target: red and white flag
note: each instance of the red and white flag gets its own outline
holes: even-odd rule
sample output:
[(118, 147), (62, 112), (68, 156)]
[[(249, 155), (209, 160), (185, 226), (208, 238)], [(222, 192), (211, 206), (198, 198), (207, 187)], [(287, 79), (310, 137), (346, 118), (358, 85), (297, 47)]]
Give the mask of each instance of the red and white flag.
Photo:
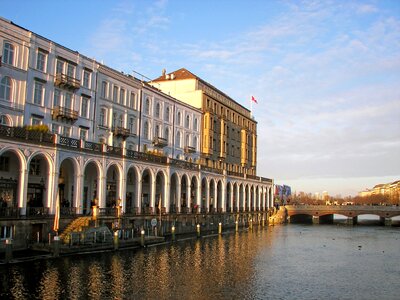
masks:
[(251, 99), (251, 101), (256, 103), (257, 105), (258, 103), (254, 96), (252, 96)]

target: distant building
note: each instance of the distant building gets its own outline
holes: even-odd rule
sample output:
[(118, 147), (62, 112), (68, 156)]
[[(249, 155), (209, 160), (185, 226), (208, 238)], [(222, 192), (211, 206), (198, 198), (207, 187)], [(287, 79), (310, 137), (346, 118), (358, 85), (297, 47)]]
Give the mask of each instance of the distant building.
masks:
[(368, 197), (376, 195), (386, 195), (391, 203), (396, 204), (400, 204), (400, 180), (389, 183), (383, 184), (379, 184), (375, 185), (372, 189), (365, 189), (357, 194), (361, 197)]

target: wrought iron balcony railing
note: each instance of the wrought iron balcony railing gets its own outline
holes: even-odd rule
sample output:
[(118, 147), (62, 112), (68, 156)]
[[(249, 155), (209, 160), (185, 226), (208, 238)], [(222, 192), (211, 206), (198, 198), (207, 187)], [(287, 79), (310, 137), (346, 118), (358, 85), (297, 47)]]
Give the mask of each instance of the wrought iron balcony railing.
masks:
[(114, 135), (117, 136), (122, 137), (123, 139), (127, 138), (130, 134), (130, 131), (128, 129), (121, 127), (114, 127), (113, 130)]
[(155, 137), (153, 140), (153, 145), (157, 147), (165, 147), (169, 144), (168, 143), (167, 139), (160, 137)]
[(196, 148), (191, 146), (186, 146), (184, 149), (185, 153), (194, 153), (196, 152)]
[(52, 113), (52, 118), (55, 119), (60, 120), (65, 120), (69, 121), (74, 122), (78, 119), (78, 111), (75, 111), (65, 107), (59, 106), (57, 106), (53, 108)]
[(80, 83), (78, 79), (71, 77), (61, 73), (57, 73), (59, 74), (56, 74), (55, 83), (55, 85), (59, 87), (68, 89), (73, 90), (79, 89), (80, 87)]

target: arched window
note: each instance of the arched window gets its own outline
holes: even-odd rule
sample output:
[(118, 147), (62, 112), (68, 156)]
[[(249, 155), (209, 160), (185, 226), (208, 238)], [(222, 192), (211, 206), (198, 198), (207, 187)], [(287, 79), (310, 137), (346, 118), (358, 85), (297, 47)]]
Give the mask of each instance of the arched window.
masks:
[(167, 105), (165, 112), (165, 121), (169, 122), (170, 116), (170, 110), (168, 106)]
[(149, 126), (147, 120), (144, 124), (143, 130), (143, 134), (146, 139), (149, 139)]
[(14, 65), (14, 59), (15, 47), (11, 44), (6, 42), (5, 44), (4, 42), (3, 54), (2, 58), (2, 62), (7, 64)]
[(147, 96), (145, 103), (145, 113), (148, 114), (150, 113), (150, 100)]
[(165, 127), (164, 136), (164, 137), (167, 141), (169, 144), (169, 131), (168, 126), (166, 129)]
[(156, 118), (160, 118), (160, 104), (158, 103), (157, 102), (156, 107), (155, 116)]
[(159, 125), (156, 125), (155, 128), (155, 133), (154, 131), (155, 135), (156, 138), (160, 136), (159, 134), (160, 130)]
[(179, 131), (178, 130), (176, 137), (176, 147), (179, 147), (180, 149), (181, 145), (181, 135)]
[(12, 89), (12, 82), (10, 77), (6, 76), (2, 78), (0, 82), (0, 99), (11, 101)]
[(188, 128), (189, 128), (190, 124), (190, 119), (189, 115), (186, 116), (186, 120), (185, 127)]
[(177, 125), (180, 125), (181, 123), (181, 114), (179, 111), (177, 114)]
[(197, 151), (197, 136), (194, 136), (193, 139), (193, 145), (191, 145), (195, 148), (196, 148)]
[(5, 115), (1, 115), (0, 118), (0, 125), (5, 125), (10, 126), (12, 125), (9, 117)]
[(185, 146), (190, 146), (190, 138), (188, 133), (186, 136), (185, 142)]
[(194, 118), (194, 125), (193, 130), (197, 131), (198, 129), (198, 122), (197, 118)]

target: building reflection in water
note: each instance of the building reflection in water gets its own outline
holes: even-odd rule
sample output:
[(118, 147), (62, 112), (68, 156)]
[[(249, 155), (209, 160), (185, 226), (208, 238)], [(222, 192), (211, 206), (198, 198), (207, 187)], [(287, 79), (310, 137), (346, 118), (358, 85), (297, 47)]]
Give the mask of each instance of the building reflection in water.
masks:
[(104, 277), (104, 273), (102, 273), (106, 270), (103, 270), (101, 265), (97, 262), (91, 262), (91, 263), (88, 270), (88, 292), (87, 294), (89, 299), (102, 299), (104, 298), (103, 291), (104, 288), (108, 288), (109, 284), (106, 281)]
[[(10, 273), (11, 284), (10, 295), (11, 293), (13, 299), (24, 299), (28, 297), (28, 295), (24, 286), (24, 278), (19, 271), (20, 270), (12, 270)], [(7, 285), (7, 280), (2, 280), (2, 284), (6, 283)], [(7, 287), (3, 286), (5, 291)]]
[(42, 299), (59, 299), (60, 297), (61, 290), (61, 286), (59, 278), (59, 272), (58, 268), (53, 267), (49, 267), (43, 274), (39, 284), (39, 298)]

